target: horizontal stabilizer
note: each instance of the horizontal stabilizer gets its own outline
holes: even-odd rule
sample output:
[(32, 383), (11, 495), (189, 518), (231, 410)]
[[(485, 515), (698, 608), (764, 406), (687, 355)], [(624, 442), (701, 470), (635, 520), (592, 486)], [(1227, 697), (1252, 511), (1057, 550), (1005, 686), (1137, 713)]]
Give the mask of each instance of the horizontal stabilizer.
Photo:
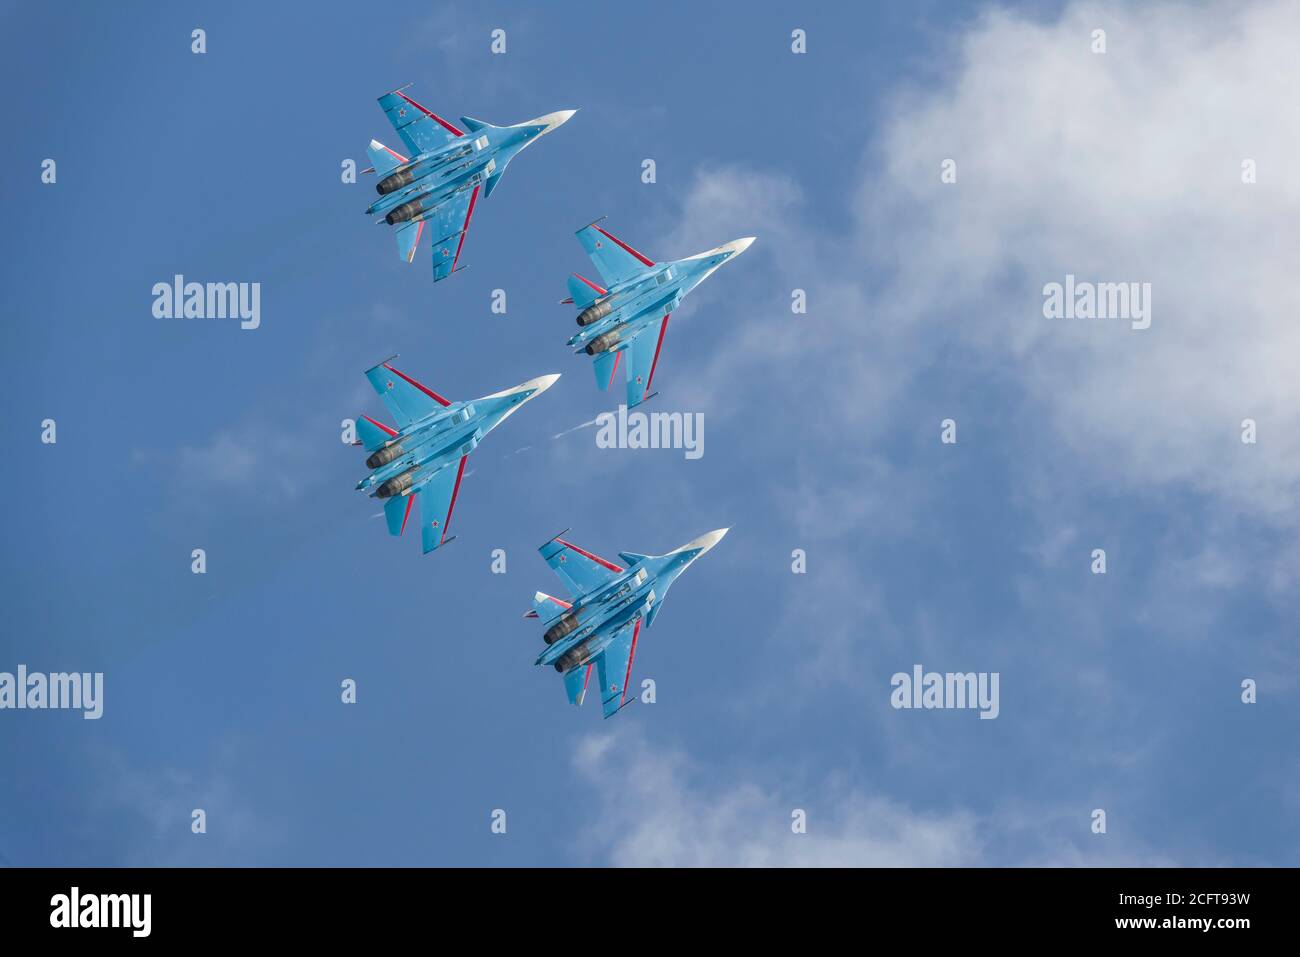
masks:
[(576, 274), (571, 274), (567, 281), (567, 285), (571, 300), (578, 310), (582, 310), (594, 303), (600, 296), (605, 294), (606, 290), (598, 285)]
[(367, 150), (368, 156), (377, 176), (382, 179), (394, 170), (407, 162), (407, 158), (375, 140), (371, 140)]
[(537, 618), (543, 621), (548, 621), (559, 616), (564, 611), (571, 607), (570, 603), (538, 591), (534, 596), (532, 610), (525, 614), (524, 618)]
[(383, 446), (397, 435), (396, 431), (389, 428), (364, 415), (356, 421), (356, 431), (357, 437), (367, 452), (374, 452)]

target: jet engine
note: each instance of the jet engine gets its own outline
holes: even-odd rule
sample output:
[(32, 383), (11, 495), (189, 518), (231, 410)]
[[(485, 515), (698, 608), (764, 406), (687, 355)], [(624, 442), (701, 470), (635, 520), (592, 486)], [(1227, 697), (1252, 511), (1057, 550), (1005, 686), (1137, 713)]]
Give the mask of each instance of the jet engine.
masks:
[(392, 210), (385, 216), (385, 221), (390, 225), (394, 225), (411, 220), (424, 211), (420, 199), (414, 199), (400, 205)]
[(414, 173), (412, 169), (406, 169), (394, 173), (379, 182), (376, 187), (379, 195), (386, 195), (407, 185), (413, 181)]
[(555, 662), (554, 666), (557, 671), (563, 673), (583, 663), (586, 657), (586, 649), (584, 644), (574, 648), (564, 654), (560, 659)]
[(620, 341), (622, 329), (625, 327), (621, 326), (599, 336), (593, 340), (587, 345), (585, 350), (588, 355), (595, 355), (607, 351), (617, 344)]
[(609, 300), (593, 303), (577, 315), (577, 324), (582, 327), (592, 324), (609, 315), (613, 307)]
[(563, 617), (544, 634), (545, 644), (550, 645), (570, 634), (578, 627), (579, 623), (577, 613), (570, 612)]
[(376, 493), (377, 497), (382, 499), (392, 497), (399, 494), (413, 486), (415, 480), (414, 475), (415, 470), (411, 470), (388, 480), (381, 484)]
[(370, 456), (366, 461), (366, 466), (371, 469), (376, 469), (393, 461), (402, 454), (403, 449), (400, 443), (392, 443), (379, 449)]

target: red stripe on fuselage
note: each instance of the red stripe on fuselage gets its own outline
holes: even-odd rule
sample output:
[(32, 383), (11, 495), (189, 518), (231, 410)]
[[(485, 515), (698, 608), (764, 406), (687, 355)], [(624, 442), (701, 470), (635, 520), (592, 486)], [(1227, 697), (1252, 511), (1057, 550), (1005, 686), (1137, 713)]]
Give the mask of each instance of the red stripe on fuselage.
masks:
[(602, 234), (647, 266), (653, 266), (655, 263), (628, 245), (596, 224), (595, 228)]
[(657, 342), (655, 355), (652, 361), (652, 366), (647, 381), (645, 390), (643, 394), (643, 398), (649, 393), (651, 385), (657, 365), (670, 314), (666, 314), (662, 322)]
[(463, 136), (464, 132), (398, 90), (397, 95), (437, 122), (450, 132), (457, 136)]
[(397, 375), (405, 381), (417, 388), (444, 406), (450, 406), (450, 401), (385, 362), (382, 366)]
[(461, 459), (453, 491), (446, 518), (443, 527), (443, 533), (440, 542), (445, 541), (447, 532), (458, 493), (462, 478), (465, 466), (468, 456), (466, 455)]
[(397, 431), (363, 414), (362, 417), (378, 428), (382, 430), (390, 436), (397, 436)]
[(455, 269), (462, 249), (466, 234), (474, 209), (480, 186), (475, 186), (471, 196), (465, 220), (460, 236), (455, 256), (453, 260), (453, 272)]
[(619, 566), (562, 539), (554, 539), (563, 546), (572, 550), (596, 562), (611, 571), (620, 572), (625, 570)]
[(621, 705), (626, 703), (626, 693), (634, 660), (637, 642), (641, 625), (641, 619), (638, 619), (634, 627), (634, 633), (632, 638), (628, 664), (623, 684)]

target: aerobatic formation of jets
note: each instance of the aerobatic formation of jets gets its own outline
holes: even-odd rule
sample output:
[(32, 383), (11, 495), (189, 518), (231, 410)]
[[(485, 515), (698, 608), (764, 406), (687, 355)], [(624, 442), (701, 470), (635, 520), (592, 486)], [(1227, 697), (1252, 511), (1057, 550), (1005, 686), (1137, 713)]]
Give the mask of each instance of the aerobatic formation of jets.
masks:
[[(567, 122), (577, 111), (564, 110), (502, 128), (464, 115), (454, 124), (417, 103), (401, 89), (378, 98), (406, 153), (371, 140), (368, 151), (379, 197), (365, 212), (395, 228), (399, 256), (411, 263), (427, 231), (431, 237), (433, 278), (436, 283), (458, 271), (466, 234), (480, 196), (491, 196), (511, 160), (528, 145)], [(548, 374), (480, 398), (456, 402), (392, 366), (394, 355), (364, 373), (396, 425), (363, 415), (357, 420), (356, 443), (367, 451), (370, 473), (355, 486), (382, 501), (389, 534), (399, 537), (418, 524), (424, 554), (453, 540), (448, 531), (469, 456), (486, 435), (524, 404), (551, 387), (561, 376)], [(537, 592), (527, 618), (541, 619), (546, 647), (534, 664), (551, 665), (562, 674), (569, 702), (581, 705), (595, 672), (605, 718), (628, 705), (633, 663), (642, 628), (652, 626), (670, 586), (687, 566), (718, 543), (729, 530), (722, 527), (660, 556), (620, 551), (621, 566), (556, 536), (539, 548), (570, 594), (565, 599)], [(747, 250), (754, 237), (741, 238), (680, 260), (654, 262), (605, 229), (598, 220), (577, 231), (577, 238), (593, 262), (601, 282), (572, 274), (565, 302), (576, 307), (578, 329), (567, 345), (592, 357), (598, 388), (609, 391), (623, 366), (628, 410), (649, 400), (670, 316), (688, 294), (720, 266)]]

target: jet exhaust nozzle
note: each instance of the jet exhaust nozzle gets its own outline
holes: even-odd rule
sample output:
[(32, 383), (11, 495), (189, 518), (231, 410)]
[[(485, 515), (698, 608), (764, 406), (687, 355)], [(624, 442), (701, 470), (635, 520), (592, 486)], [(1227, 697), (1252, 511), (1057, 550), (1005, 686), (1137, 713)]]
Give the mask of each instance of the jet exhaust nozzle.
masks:
[(390, 226), (413, 219), (423, 211), (423, 207), (419, 198), (402, 204), (392, 210), (385, 216), (385, 220)]
[(578, 618), (576, 614), (571, 612), (563, 617), (544, 634), (544, 641), (548, 646), (570, 634), (578, 627)]
[(381, 484), (376, 493), (377, 497), (382, 499), (395, 496), (410, 488), (414, 483), (414, 469), (392, 478)]
[(555, 663), (556, 670), (560, 672), (565, 672), (583, 663), (586, 656), (585, 643), (567, 652), (559, 659)]
[(577, 324), (582, 327), (592, 324), (609, 315), (613, 308), (609, 300), (593, 303), (577, 315)]
[(377, 192), (381, 195), (387, 195), (411, 183), (415, 177), (412, 169), (406, 169), (394, 173), (379, 182), (376, 186)]
[(381, 448), (371, 455), (366, 461), (366, 466), (370, 469), (374, 470), (393, 461), (402, 454), (403, 450), (400, 443), (394, 443)]
[(589, 355), (595, 355), (607, 351), (617, 344), (620, 340), (622, 326), (620, 328), (607, 332), (599, 336), (586, 346), (585, 352)]

